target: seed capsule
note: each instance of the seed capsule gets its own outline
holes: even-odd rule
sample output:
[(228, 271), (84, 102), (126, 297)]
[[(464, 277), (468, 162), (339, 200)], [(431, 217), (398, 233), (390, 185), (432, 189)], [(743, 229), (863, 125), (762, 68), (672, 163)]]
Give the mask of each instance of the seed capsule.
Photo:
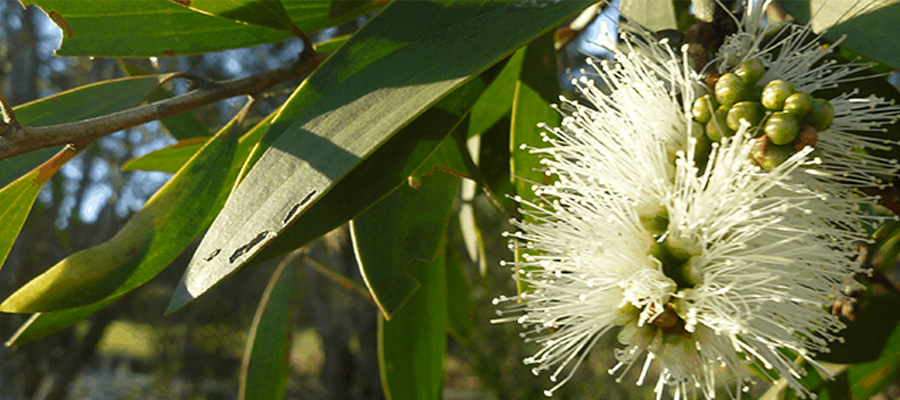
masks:
[(692, 109), (692, 114), (695, 120), (700, 123), (703, 124), (707, 123), (712, 117), (716, 109), (719, 105), (713, 96), (707, 94), (695, 100)]
[(735, 132), (729, 128), (726, 121), (729, 108), (723, 105), (717, 109), (714, 116), (706, 125), (706, 134), (710, 140), (718, 142), (722, 140), (723, 137), (731, 137)]
[(810, 94), (801, 92), (793, 93), (785, 99), (784, 106), (784, 111), (793, 113), (800, 119), (806, 116), (810, 110), (814, 99)]
[(715, 96), (717, 101), (722, 105), (731, 105), (739, 99), (740, 99), (745, 88), (742, 79), (733, 73), (726, 73), (719, 78), (715, 85)]
[(740, 63), (734, 73), (743, 81), (744, 85), (749, 86), (754, 85), (760, 79), (764, 72), (764, 66), (762, 60), (758, 59), (749, 59), (751, 60), (746, 60)]
[(775, 112), (766, 122), (764, 128), (766, 136), (776, 145), (784, 145), (790, 143), (798, 136), (799, 128), (799, 122), (795, 115), (787, 112)]
[(727, 114), (726, 121), (728, 127), (733, 130), (737, 131), (740, 127), (740, 121), (745, 120), (749, 123), (751, 127), (760, 123), (764, 115), (762, 106), (760, 103), (752, 101), (742, 101), (731, 107)]
[(768, 83), (763, 90), (761, 99), (762, 105), (771, 110), (782, 110), (786, 99), (792, 94), (794, 93), (794, 88), (790, 83), (782, 80), (775, 80)]
[(834, 110), (832, 105), (827, 100), (816, 98), (813, 101), (809, 112), (803, 122), (811, 125), (820, 132), (829, 128), (833, 122), (834, 118)]

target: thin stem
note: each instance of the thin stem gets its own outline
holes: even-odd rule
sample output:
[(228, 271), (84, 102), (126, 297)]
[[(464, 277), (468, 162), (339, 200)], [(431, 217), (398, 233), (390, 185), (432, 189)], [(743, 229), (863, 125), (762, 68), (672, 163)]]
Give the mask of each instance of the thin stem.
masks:
[(354, 281), (348, 277), (335, 271), (334, 269), (326, 266), (320, 262), (309, 256), (304, 258), (304, 262), (309, 266), (327, 278), (333, 281), (342, 287), (358, 294), (375, 306), (375, 302), (371, 294), (367, 288)]
[[(33, 151), (73, 143), (80, 144), (92, 142), (100, 137), (125, 129), (194, 109), (201, 106), (240, 95), (252, 95), (270, 87), (310, 73), (319, 66), (319, 58), (309, 46), (309, 52), (301, 53), (300, 60), (289, 65), (243, 78), (219, 82), (208, 82), (196, 90), (182, 95), (150, 104), (98, 117), (70, 123), (39, 127), (24, 127), (9, 123), (5, 133), (0, 126), (0, 160)], [(182, 73), (174, 73), (160, 77), (163, 81), (177, 77), (191, 77)], [(12, 111), (4, 104), (4, 115)]]

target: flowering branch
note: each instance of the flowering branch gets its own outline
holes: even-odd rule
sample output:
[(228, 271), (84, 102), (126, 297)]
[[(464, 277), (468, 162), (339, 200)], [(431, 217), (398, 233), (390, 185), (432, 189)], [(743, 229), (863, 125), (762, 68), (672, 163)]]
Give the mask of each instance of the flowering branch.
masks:
[(3, 120), (0, 124), (0, 160), (37, 150), (61, 145), (72, 144), (79, 148), (87, 145), (101, 137), (125, 129), (194, 109), (204, 105), (241, 95), (252, 95), (270, 87), (307, 74), (315, 70), (320, 62), (318, 55), (313, 51), (310, 45), (300, 55), (299, 60), (289, 65), (243, 78), (217, 82), (204, 80), (189, 74), (178, 72), (163, 76), (162, 81), (181, 78), (191, 80), (193, 84), (198, 84), (199, 88), (188, 93), (161, 101), (106, 115), (76, 122), (40, 127), (23, 127), (16, 120), (11, 108), (0, 96), (0, 110), (3, 114)]

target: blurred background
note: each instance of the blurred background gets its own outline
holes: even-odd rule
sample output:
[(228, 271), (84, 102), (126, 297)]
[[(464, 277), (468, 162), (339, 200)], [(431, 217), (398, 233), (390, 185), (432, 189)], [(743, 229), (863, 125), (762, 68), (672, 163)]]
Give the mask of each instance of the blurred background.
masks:
[[(248, 332), (257, 304), (278, 260), (242, 271), (176, 315), (164, 319), (163, 313), (193, 251), (192, 247), (155, 279), (96, 316), (42, 340), (16, 347), (0, 347), (0, 400), (41, 399), (233, 399), (237, 394), (241, 360)], [(107, 241), (170, 176), (164, 172), (122, 171), (124, 162), (177, 142), (160, 123), (154, 122), (104, 137), (62, 168), (44, 188), (0, 274), (0, 297), (4, 298), (68, 254)], [(377, 309), (368, 298), (340, 284), (342, 279), (362, 284), (345, 228), (340, 228), (315, 243), (292, 261), (301, 281), (293, 318), (293, 347), (290, 357), (291, 372), (286, 399), (383, 399), (379, 375), (376, 342)], [(304, 47), (299, 39), (250, 48), (181, 58), (126, 60), (53, 57), (62, 33), (39, 8), (23, 8), (18, 1), (2, 0), (0, 4), (0, 92), (14, 106), (90, 83), (126, 76), (126, 68), (154, 73), (186, 71), (215, 80), (241, 77), (291, 63)], [(550, 384), (546, 376), (534, 377), (521, 360), (536, 349), (523, 344), (516, 324), (491, 325), (489, 321), (495, 316), (491, 299), (499, 294), (516, 292), (507, 268), (499, 267), (499, 259), (511, 257), (499, 233), (507, 229), (506, 220), (482, 194), (474, 198), (476, 217), (484, 230), (485, 244), (485, 260), (471, 261), (460, 240), (456, 241), (471, 289), (476, 329), (466, 343), (448, 337), (444, 399), (538, 399)], [(607, 335), (602, 350), (592, 352), (573, 380), (555, 394), (555, 399), (653, 399), (651, 388), (617, 383), (605, 371), (614, 365), (615, 335)], [(211, 134), (230, 120), (246, 100), (235, 98), (192, 111)], [(602, 57), (604, 50), (586, 43), (583, 35), (559, 55), (560, 71), (577, 70), (586, 53)], [(297, 81), (269, 89), (252, 111), (250, 122), (264, 118), (286, 99)], [(356, 31), (371, 15), (310, 36), (316, 42)], [(6, 314), (0, 315), (0, 339), (7, 340), (29, 316)], [(614, 28), (619, 15), (613, 6), (606, 25), (595, 24), (583, 34), (597, 36)], [(170, 89), (177, 94), (187, 92), (186, 84), (177, 80)], [(894, 384), (884, 395), (900, 399), (900, 389)], [(564, 89), (572, 75), (563, 72), (560, 78)]]

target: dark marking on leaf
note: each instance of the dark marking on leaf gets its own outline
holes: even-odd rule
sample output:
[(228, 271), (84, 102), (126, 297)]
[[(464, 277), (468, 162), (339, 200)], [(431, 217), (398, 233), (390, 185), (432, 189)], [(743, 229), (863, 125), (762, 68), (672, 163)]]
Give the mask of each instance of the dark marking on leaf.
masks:
[(298, 209), (304, 205), (315, 195), (317, 191), (313, 190), (297, 204), (293, 206), (284, 219), (283, 223), (287, 224), (291, 220), (292, 216), (296, 213)]
[(165, 50), (161, 52), (162, 56), (167, 57), (175, 57), (176, 55), (175, 51), (173, 50)]
[(60, 28), (64, 33), (66, 38), (71, 38), (73, 35), (73, 30), (69, 25), (59, 13), (55, 11), (49, 11), (48, 15)]
[(189, 0), (170, 0), (173, 2), (177, 4), (179, 4), (186, 7), (190, 7), (191, 5), (191, 1)]
[(268, 231), (263, 231), (248, 243), (244, 245), (239, 248), (230, 256), (229, 261), (230, 263), (234, 263), (239, 257), (250, 250), (259, 243), (267, 237)]
[(216, 257), (221, 251), (221, 249), (217, 249), (212, 252), (206, 257), (203, 259), (206, 261), (210, 261)]

